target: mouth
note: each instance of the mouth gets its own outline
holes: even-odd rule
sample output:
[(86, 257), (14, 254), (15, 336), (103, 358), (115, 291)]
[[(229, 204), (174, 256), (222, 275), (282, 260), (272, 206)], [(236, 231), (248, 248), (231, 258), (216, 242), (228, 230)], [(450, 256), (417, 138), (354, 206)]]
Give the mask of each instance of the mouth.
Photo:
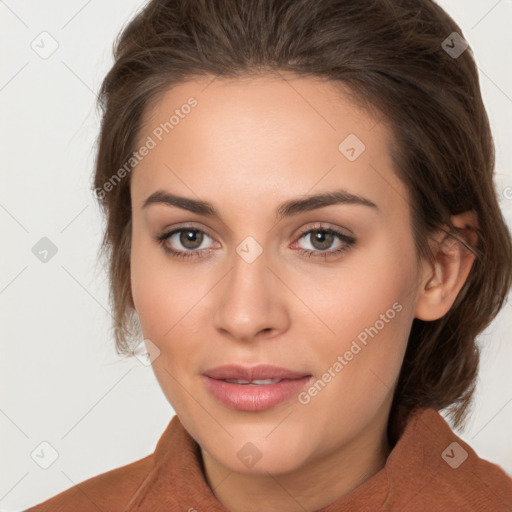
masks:
[(224, 365), (204, 371), (202, 377), (207, 388), (214, 397), (228, 407), (233, 409), (247, 411), (262, 411), (273, 407), (296, 396), (313, 377), (307, 372), (297, 371), (274, 365), (260, 365), (251, 367), (239, 365)]
[(237, 384), (242, 385), (270, 385), (275, 384), (279, 382), (281, 382), (287, 379), (257, 379), (250, 381), (252, 380), (240, 379), (220, 379), (225, 382)]
[(308, 372), (289, 369), (281, 366), (266, 364), (261, 364), (254, 366), (247, 366), (236, 364), (228, 364), (216, 367), (204, 371), (202, 375), (218, 380), (224, 380), (239, 381), (240, 384), (246, 384), (257, 381), (273, 381), (298, 379), (307, 376), (312, 376)]

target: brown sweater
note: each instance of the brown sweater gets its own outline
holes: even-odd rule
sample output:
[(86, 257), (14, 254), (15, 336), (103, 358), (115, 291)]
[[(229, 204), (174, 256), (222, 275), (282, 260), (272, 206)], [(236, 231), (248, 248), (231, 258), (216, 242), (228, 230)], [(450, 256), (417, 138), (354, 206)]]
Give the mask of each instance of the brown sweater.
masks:
[[(432, 408), (420, 408), (411, 413), (406, 424), (398, 434), (398, 441), (391, 451), (384, 468), (348, 494), (317, 512), (391, 511), (512, 512), (512, 479), (498, 466), (478, 457), (471, 447), (455, 435), (438, 411)], [(228, 512), (211, 491), (204, 476), (199, 448), (175, 415), (159, 440), (153, 454), (127, 465), (90, 478), (31, 508), (26, 512), (164, 512)]]

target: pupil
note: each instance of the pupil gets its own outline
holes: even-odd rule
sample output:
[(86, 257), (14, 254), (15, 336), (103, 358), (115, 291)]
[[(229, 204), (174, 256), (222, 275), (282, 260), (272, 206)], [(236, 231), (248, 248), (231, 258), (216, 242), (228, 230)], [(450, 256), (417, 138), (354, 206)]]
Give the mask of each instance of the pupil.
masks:
[[(324, 249), (329, 248), (332, 243), (332, 240), (333, 234), (326, 231), (317, 231), (314, 233), (316, 233), (314, 237), (313, 238), (313, 244), (316, 248), (320, 249)], [(317, 243), (318, 242), (320, 243), (319, 247)]]
[(195, 230), (188, 230), (186, 231), (182, 231), (180, 237), (180, 243), (182, 243), (184, 247), (186, 247), (190, 249), (194, 249), (200, 246), (202, 241), (202, 234)]

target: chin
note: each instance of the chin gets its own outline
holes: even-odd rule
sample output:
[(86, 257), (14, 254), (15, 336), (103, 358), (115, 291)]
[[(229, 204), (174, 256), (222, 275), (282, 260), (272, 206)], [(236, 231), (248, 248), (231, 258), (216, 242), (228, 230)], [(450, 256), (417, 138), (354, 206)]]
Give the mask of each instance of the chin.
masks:
[[(302, 443), (298, 442), (290, 449), (285, 447), (277, 438), (274, 443), (268, 441), (259, 443), (257, 439), (253, 442), (245, 440), (241, 441), (232, 440), (224, 446), (214, 445), (214, 451), (208, 451), (211, 457), (228, 469), (239, 474), (268, 476), (269, 473), (273, 475), (288, 473), (296, 470), (306, 463), (307, 454)], [(297, 451), (300, 447), (300, 453)]]
[(301, 463), (293, 457), (291, 459), (289, 453), (275, 453), (270, 456), (267, 453), (267, 456), (263, 455), (261, 459), (254, 464), (254, 466), (249, 467), (242, 463), (237, 458), (236, 462), (232, 460), (227, 460), (223, 464), (231, 470), (240, 474), (250, 475), (255, 476), (259, 475), (264, 476), (268, 476), (268, 474), (275, 475), (290, 473), (300, 468)]

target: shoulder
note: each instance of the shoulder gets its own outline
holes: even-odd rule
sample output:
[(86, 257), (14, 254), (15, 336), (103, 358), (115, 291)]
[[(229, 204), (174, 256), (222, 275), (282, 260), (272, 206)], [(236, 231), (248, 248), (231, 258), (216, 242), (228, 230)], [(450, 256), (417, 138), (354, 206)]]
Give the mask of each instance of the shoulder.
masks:
[(27, 510), (26, 512), (89, 512), (93, 510), (106, 510), (113, 512), (124, 510), (131, 497), (143, 483), (150, 473), (154, 465), (153, 463), (154, 455), (152, 454), (121, 467), (106, 472), (88, 479)]
[(457, 436), (439, 412), (431, 407), (415, 411), (406, 430), (401, 444), (403, 448), (390, 456), (390, 464), (388, 468), (388, 478), (392, 489), (407, 499), (407, 510), (457, 510), (467, 512), (501, 511), (508, 512), (512, 511), (512, 480), (501, 467), (479, 457), (469, 445)]
[(453, 503), (460, 511), (483, 512), (490, 510), (508, 512), (512, 511), (512, 480), (499, 466), (478, 457), (476, 453), (463, 440), (453, 442), (443, 451), (442, 456), (444, 465), (439, 473), (434, 475), (429, 486), (430, 490), (447, 503)]

